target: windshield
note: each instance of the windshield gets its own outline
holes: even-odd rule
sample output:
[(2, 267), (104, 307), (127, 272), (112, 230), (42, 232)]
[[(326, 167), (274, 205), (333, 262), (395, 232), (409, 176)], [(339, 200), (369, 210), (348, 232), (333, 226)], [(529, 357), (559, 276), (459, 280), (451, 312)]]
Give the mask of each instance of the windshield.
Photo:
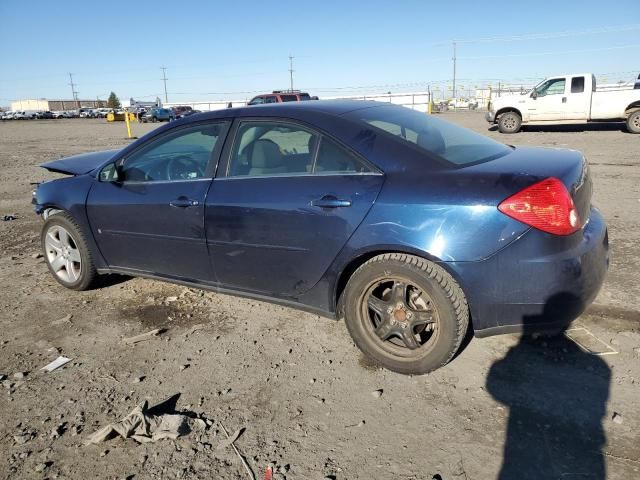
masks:
[(511, 151), (509, 147), (472, 131), (408, 108), (399, 106), (382, 106), (362, 109), (351, 112), (349, 116), (354, 117), (378, 129), (382, 130), (441, 158), (452, 164), (460, 166), (480, 163), (492, 160), (505, 155)]

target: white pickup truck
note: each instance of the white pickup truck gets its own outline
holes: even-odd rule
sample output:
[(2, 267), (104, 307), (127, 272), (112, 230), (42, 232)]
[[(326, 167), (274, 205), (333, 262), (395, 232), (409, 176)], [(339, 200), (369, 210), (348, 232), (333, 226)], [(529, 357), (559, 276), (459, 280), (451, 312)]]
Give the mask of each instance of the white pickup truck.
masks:
[(523, 125), (583, 124), (589, 122), (620, 122), (625, 121), (628, 131), (632, 133), (640, 133), (640, 90), (633, 87), (599, 91), (596, 90), (596, 82), (594, 74), (575, 74), (550, 77), (539, 83), (530, 91), (519, 94), (511, 94), (492, 99), (490, 109), (486, 116), (488, 122), (497, 124), (501, 133), (517, 133)]

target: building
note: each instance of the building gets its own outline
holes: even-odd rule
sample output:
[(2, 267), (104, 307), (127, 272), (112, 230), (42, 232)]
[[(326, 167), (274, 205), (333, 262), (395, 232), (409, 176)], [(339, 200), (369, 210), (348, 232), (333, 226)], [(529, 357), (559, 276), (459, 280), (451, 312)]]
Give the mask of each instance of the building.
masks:
[(58, 100), (36, 99), (25, 99), (11, 102), (11, 111), (55, 111), (74, 110), (83, 107), (95, 108), (106, 105), (106, 101), (94, 100)]

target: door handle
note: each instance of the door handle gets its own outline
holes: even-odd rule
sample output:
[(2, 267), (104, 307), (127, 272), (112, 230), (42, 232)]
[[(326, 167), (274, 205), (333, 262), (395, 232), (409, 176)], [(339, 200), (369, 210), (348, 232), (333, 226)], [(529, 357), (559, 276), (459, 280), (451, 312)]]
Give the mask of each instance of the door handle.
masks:
[(567, 101), (567, 97), (562, 97), (562, 103), (566, 103)]
[(196, 200), (189, 199), (185, 197), (180, 197), (170, 202), (170, 206), (180, 208), (185, 208), (199, 205), (199, 202)]
[(332, 195), (326, 195), (321, 198), (311, 202), (311, 205), (315, 207), (326, 208), (331, 208), (348, 207), (352, 205), (351, 200), (343, 200), (339, 199)]

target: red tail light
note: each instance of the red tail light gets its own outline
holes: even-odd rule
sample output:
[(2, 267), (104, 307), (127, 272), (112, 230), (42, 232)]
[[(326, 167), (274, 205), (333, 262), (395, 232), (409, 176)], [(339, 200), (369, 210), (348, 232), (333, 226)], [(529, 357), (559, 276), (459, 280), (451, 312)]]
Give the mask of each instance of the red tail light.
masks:
[(526, 188), (501, 202), (498, 207), (501, 212), (517, 220), (540, 230), (557, 235), (568, 235), (578, 231), (581, 225), (579, 216), (572, 199), (564, 184), (556, 178), (550, 177)]

